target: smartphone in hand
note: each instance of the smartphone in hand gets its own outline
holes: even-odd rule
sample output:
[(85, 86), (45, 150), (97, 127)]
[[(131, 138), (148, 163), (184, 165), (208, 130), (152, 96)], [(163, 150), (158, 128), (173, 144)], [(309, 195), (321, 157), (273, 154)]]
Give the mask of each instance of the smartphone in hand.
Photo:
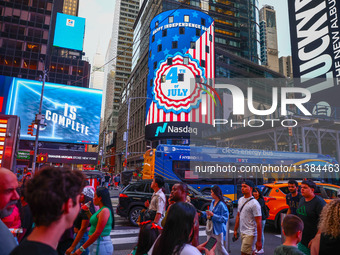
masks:
[(209, 251), (213, 248), (217, 241), (216, 238), (212, 237), (210, 237), (206, 245), (205, 244), (205, 248), (209, 250)]
[(237, 239), (238, 241), (239, 235), (239, 234), (238, 232), (236, 237), (234, 236), (233, 235), (232, 240), (234, 243)]

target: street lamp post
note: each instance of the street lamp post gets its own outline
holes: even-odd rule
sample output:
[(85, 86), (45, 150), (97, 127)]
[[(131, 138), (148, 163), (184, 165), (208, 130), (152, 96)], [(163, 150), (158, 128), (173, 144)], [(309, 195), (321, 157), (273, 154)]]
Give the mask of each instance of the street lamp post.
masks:
[[(36, 159), (38, 147), (40, 129), (41, 125), (45, 125), (44, 120), (45, 116), (43, 115), (42, 114), (42, 109), (43, 99), (44, 89), (50, 62), (51, 50), (52, 50), (51, 45), (52, 40), (53, 36), (52, 30), (53, 29), (49, 29), (48, 34), (48, 40), (46, 52), (46, 56), (44, 61), (44, 65), (43, 74), (41, 78), (42, 80), (42, 86), (41, 95), (40, 99), (39, 112), (36, 116), (35, 123), (37, 124), (37, 128), (34, 147), (34, 152), (32, 164), (32, 170), (33, 174), (35, 173), (36, 169)], [(52, 17), (56, 17), (56, 14), (55, 3), (53, 3), (51, 12), (52, 14), (50, 21), (49, 26), (51, 28), (53, 21), (54, 23), (54, 18)]]
[(106, 151), (105, 147), (106, 133), (108, 132), (104, 131), (103, 134), (103, 138), (102, 153), (102, 158), (100, 164), (101, 162), (100, 167), (101, 172), (103, 169), (102, 167), (104, 162), (105, 162), (105, 151)]
[(39, 135), (40, 127), (43, 121), (43, 117), (44, 118), (41, 113), (42, 113), (42, 108), (44, 89), (47, 73), (47, 72), (46, 68), (43, 72), (42, 83), (42, 87), (40, 101), (39, 109), (38, 114), (36, 117), (36, 121), (35, 121), (37, 125), (36, 138), (35, 136), (34, 150), (32, 166), (32, 171), (34, 175), (36, 168), (36, 160), (38, 145)]
[(127, 121), (126, 139), (125, 156), (126, 164), (124, 168), (124, 171), (128, 170), (127, 169), (127, 165), (128, 149), (128, 145), (129, 129), (129, 124), (130, 112), (130, 108), (131, 100), (134, 99), (152, 99), (148, 97), (131, 97), (129, 98), (128, 98), (127, 102), (128, 106)]

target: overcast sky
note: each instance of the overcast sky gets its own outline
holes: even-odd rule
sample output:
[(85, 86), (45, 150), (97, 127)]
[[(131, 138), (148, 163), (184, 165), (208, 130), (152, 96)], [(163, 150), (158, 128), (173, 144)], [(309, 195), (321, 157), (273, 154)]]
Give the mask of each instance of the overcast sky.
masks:
[[(93, 58), (97, 50), (105, 56), (112, 31), (113, 16), (116, 0), (80, 0), (79, 12), (79, 16), (86, 18), (86, 26), (84, 46), (84, 51), (91, 64), (93, 62)], [(259, 0), (259, 9), (265, 4), (275, 6), (278, 32), (278, 38), (279, 56), (286, 56), (291, 55), (290, 44), (287, 1), (283, 0)]]
[(91, 64), (93, 62), (93, 58), (97, 50), (98, 49), (105, 56), (108, 45), (112, 32), (113, 16), (116, 0), (80, 0), (79, 8), (79, 12), (78, 16), (81, 17), (86, 18), (85, 39), (84, 42), (84, 51)]

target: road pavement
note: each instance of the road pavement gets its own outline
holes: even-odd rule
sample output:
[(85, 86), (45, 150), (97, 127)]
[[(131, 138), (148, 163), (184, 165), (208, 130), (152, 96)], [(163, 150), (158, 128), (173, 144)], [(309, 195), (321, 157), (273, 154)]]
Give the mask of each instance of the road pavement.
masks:
[[(125, 255), (129, 254), (136, 244), (138, 240), (138, 235), (139, 231), (138, 227), (132, 226), (127, 219), (120, 217), (119, 215), (115, 215), (115, 221), (116, 225), (114, 230), (110, 234), (114, 247), (114, 255)], [(276, 247), (281, 244), (281, 237), (280, 233), (271, 226), (266, 225), (265, 230), (265, 237), (264, 254), (272, 255)], [(230, 241), (230, 254), (240, 254), (241, 241), (239, 240), (233, 243), (231, 239), (234, 227), (236, 217), (230, 220), (230, 229), (229, 233)], [(110, 190), (111, 199), (115, 212), (118, 202), (119, 190)], [(202, 243), (206, 241), (205, 226), (200, 226), (199, 238), (199, 242)], [(234, 208), (234, 215), (238, 214), (236, 208)]]

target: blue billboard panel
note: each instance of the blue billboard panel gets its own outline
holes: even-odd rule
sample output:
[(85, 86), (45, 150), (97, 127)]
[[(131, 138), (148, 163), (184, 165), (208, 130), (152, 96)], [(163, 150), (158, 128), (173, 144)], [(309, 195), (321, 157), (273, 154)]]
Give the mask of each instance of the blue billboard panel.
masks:
[(85, 18), (78, 17), (64, 14), (60, 13), (57, 13), (55, 32), (54, 37), (53, 46), (65, 48), (82, 51), (83, 49), (83, 45), (85, 29)]
[[(51, 83), (45, 83), (44, 94), (42, 108), (42, 114), (45, 115), (45, 127), (40, 128), (39, 140), (42, 141), (68, 143), (76, 143), (97, 144), (99, 139), (99, 134), (102, 94), (101, 90), (90, 89)], [(19, 116), (21, 121), (21, 132), (20, 136), (22, 140), (34, 140), (35, 136), (27, 135), (27, 128), (35, 118), (35, 116), (38, 112), (42, 86), (42, 82), (15, 78), (9, 79), (0, 79), (0, 81), (7, 81), (4, 83), (0, 83), (0, 87), (7, 87), (5, 94), (0, 94), (0, 97), (7, 98), (6, 110), (6, 114)]]

